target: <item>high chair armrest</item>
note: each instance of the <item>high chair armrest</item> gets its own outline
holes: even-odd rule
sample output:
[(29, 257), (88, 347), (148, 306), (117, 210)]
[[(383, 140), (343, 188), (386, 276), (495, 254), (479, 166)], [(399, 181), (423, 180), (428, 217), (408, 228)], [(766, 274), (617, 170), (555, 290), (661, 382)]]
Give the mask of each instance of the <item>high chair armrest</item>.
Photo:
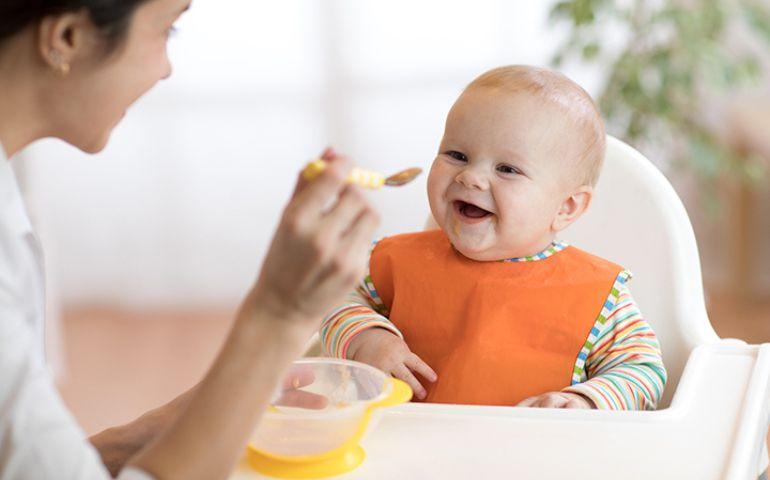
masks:
[[(362, 442), (368, 458), (357, 470), (337, 478), (373, 479), (388, 478), (410, 479), (523, 478), (552, 479), (570, 478), (617, 479), (620, 471), (624, 479), (657, 479), (741, 480), (756, 478), (770, 409), (770, 345), (740, 345), (734, 342), (716, 342), (698, 347), (692, 351), (670, 407), (656, 411), (628, 412), (585, 410), (565, 410), (411, 403), (385, 411), (379, 424)], [(243, 464), (232, 478), (242, 480), (260, 478)]]

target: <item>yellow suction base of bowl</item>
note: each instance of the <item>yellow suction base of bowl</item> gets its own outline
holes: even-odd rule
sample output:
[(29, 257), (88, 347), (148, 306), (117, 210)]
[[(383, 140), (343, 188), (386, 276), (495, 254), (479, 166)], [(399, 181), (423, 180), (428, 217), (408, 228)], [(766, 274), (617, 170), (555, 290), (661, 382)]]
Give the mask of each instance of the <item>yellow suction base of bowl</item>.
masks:
[(283, 461), (264, 455), (252, 448), (247, 449), (247, 457), (249, 465), (259, 473), (277, 478), (292, 479), (315, 479), (339, 475), (354, 470), (363, 462), (366, 456), (365, 451), (357, 445), (332, 457), (321, 460), (312, 460), (300, 462)]

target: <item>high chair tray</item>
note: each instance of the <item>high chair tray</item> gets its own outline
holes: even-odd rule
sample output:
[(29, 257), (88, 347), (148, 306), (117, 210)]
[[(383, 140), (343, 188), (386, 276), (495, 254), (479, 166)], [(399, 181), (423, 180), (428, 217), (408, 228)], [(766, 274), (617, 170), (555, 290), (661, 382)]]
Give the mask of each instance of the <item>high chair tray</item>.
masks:
[[(745, 345), (724, 341), (697, 347), (690, 356), (670, 407), (655, 412), (615, 412), (448, 405), (407, 404), (387, 411), (380, 422), (362, 444), (368, 456), (363, 465), (353, 472), (333, 478), (346, 479), (493, 479), (506, 478), (529, 479), (657, 479), (742, 480), (756, 478), (768, 417), (770, 370), (770, 344)], [(242, 462), (232, 476), (232, 480), (263, 479)]]

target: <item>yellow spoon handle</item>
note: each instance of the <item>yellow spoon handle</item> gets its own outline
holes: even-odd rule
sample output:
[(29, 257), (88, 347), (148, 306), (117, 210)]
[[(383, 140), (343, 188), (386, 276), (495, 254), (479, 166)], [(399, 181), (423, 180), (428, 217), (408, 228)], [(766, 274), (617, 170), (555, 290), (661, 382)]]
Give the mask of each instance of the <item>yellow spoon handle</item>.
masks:
[[(353, 168), (346, 179), (348, 183), (355, 184), (364, 188), (375, 189), (380, 189), (385, 183), (385, 177), (382, 173), (357, 168)], [(312, 180), (319, 176), (326, 168), (326, 162), (320, 159), (316, 159), (308, 164), (303, 171), (303, 177), (308, 180)]]

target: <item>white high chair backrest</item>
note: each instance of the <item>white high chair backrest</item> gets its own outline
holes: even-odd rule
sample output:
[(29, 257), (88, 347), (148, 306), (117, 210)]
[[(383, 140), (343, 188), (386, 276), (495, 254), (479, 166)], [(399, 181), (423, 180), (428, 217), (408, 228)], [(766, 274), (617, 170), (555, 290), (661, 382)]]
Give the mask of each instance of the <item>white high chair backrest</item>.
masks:
[(697, 345), (718, 340), (706, 314), (698, 252), (692, 227), (684, 207), (671, 185), (659, 170), (640, 153), (618, 139), (608, 136), (606, 158), (593, 203), (586, 214), (560, 236), (568, 243), (622, 265), (633, 273), (634, 277), (628, 285), (644, 316), (659, 337), (669, 378), (661, 408), (669, 404), (691, 350)]

